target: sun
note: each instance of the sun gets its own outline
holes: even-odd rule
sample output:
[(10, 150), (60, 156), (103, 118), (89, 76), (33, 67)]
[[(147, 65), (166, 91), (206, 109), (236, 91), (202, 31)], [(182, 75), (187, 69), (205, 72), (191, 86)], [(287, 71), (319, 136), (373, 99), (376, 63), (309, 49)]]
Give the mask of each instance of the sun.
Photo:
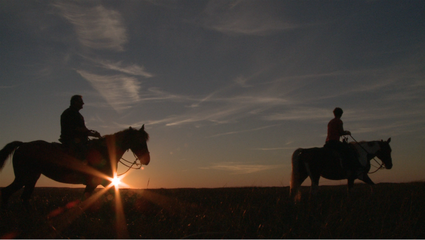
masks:
[(113, 178), (109, 178), (107, 179), (111, 182), (110, 183), (108, 187), (115, 187), (115, 189), (119, 189), (121, 187), (129, 187), (129, 185), (127, 185), (127, 184), (123, 182), (123, 178), (127, 175), (126, 174), (118, 176), (117, 173), (116, 175), (115, 173)]
[(122, 183), (120, 178), (116, 176), (112, 179), (112, 183), (117, 189), (121, 184)]

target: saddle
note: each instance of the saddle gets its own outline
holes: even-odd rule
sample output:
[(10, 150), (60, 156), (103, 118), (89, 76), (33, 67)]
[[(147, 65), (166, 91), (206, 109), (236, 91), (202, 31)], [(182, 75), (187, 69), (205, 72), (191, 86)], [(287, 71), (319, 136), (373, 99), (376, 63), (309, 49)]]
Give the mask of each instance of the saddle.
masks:
[(346, 163), (345, 165), (345, 161), (341, 152), (337, 150), (333, 149), (328, 149), (329, 152), (332, 157), (338, 160), (341, 167), (341, 168), (346, 169), (347, 169)]
[(325, 147), (328, 151), (331, 157), (332, 157), (338, 160), (340, 164), (341, 168), (345, 169), (346, 170), (355, 170), (361, 167), (359, 162), (357, 160), (357, 155), (355, 149), (351, 146), (347, 144), (347, 148), (345, 149), (336, 149), (328, 147)]
[(52, 146), (62, 152), (72, 157), (85, 163), (88, 161), (86, 159), (87, 155), (87, 150), (74, 148), (68, 147), (61, 143), (55, 142), (51, 142)]

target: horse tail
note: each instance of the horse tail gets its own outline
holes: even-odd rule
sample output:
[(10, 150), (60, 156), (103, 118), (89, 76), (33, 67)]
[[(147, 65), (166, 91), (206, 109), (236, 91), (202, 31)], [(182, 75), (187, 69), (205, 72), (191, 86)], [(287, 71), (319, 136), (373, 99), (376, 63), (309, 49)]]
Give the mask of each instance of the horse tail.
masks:
[(292, 170), (290, 184), (290, 194), (291, 196), (295, 194), (296, 194), (300, 184), (300, 163), (299, 158), (302, 152), (302, 150), (301, 148), (297, 148), (299, 149), (295, 150), (292, 156)]
[(5, 163), (8, 158), (16, 149), (17, 148), (23, 144), (23, 142), (17, 141), (13, 141), (5, 146), (1, 151), (0, 149), (0, 170), (2, 169)]

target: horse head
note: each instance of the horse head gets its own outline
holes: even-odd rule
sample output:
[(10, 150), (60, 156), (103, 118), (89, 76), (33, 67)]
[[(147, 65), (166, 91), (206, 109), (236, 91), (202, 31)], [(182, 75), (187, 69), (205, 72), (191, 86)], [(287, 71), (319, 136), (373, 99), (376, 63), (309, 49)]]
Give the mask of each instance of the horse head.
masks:
[(139, 130), (131, 128), (131, 126), (127, 131), (127, 137), (126, 142), (128, 143), (128, 147), (137, 157), (140, 160), (141, 164), (148, 165), (150, 161), (150, 156), (147, 144), (147, 142), (149, 139), (149, 135), (144, 129), (144, 124)]
[(386, 169), (391, 169), (393, 165), (392, 163), (392, 159), (391, 154), (392, 150), (389, 144), (391, 140), (391, 138), (390, 138), (386, 141), (381, 140), (379, 143), (380, 149), (376, 152), (376, 156), (381, 160), (385, 166)]

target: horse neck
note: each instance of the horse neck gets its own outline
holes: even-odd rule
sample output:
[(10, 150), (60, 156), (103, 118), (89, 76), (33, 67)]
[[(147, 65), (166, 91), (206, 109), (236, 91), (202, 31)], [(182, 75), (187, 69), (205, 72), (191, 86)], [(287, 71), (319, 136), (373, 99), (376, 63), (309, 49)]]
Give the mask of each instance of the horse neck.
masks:
[(109, 135), (105, 136), (106, 147), (110, 157), (113, 157), (114, 162), (118, 162), (119, 160), (128, 149), (128, 148), (124, 142), (124, 137), (125, 133), (121, 132), (119, 132), (112, 135)]
[(375, 157), (377, 152), (380, 150), (380, 145), (378, 141), (372, 141), (370, 142), (361, 142), (359, 143), (361, 147), (360, 151), (364, 151), (363, 152), (369, 155), (373, 155), (373, 157)]
[(377, 151), (378, 152), (381, 148), (381, 146), (380, 146), (378, 141), (372, 141), (370, 142), (365, 142), (361, 143), (362, 147), (370, 154), (371, 154), (375, 155)]
[(355, 148), (357, 152), (358, 156), (358, 159), (361, 164), (361, 165), (366, 166), (370, 165), (370, 160), (376, 156), (376, 152), (380, 149), (379, 143), (377, 141), (367, 142), (361, 141), (363, 142), (351, 142), (351, 143)]

